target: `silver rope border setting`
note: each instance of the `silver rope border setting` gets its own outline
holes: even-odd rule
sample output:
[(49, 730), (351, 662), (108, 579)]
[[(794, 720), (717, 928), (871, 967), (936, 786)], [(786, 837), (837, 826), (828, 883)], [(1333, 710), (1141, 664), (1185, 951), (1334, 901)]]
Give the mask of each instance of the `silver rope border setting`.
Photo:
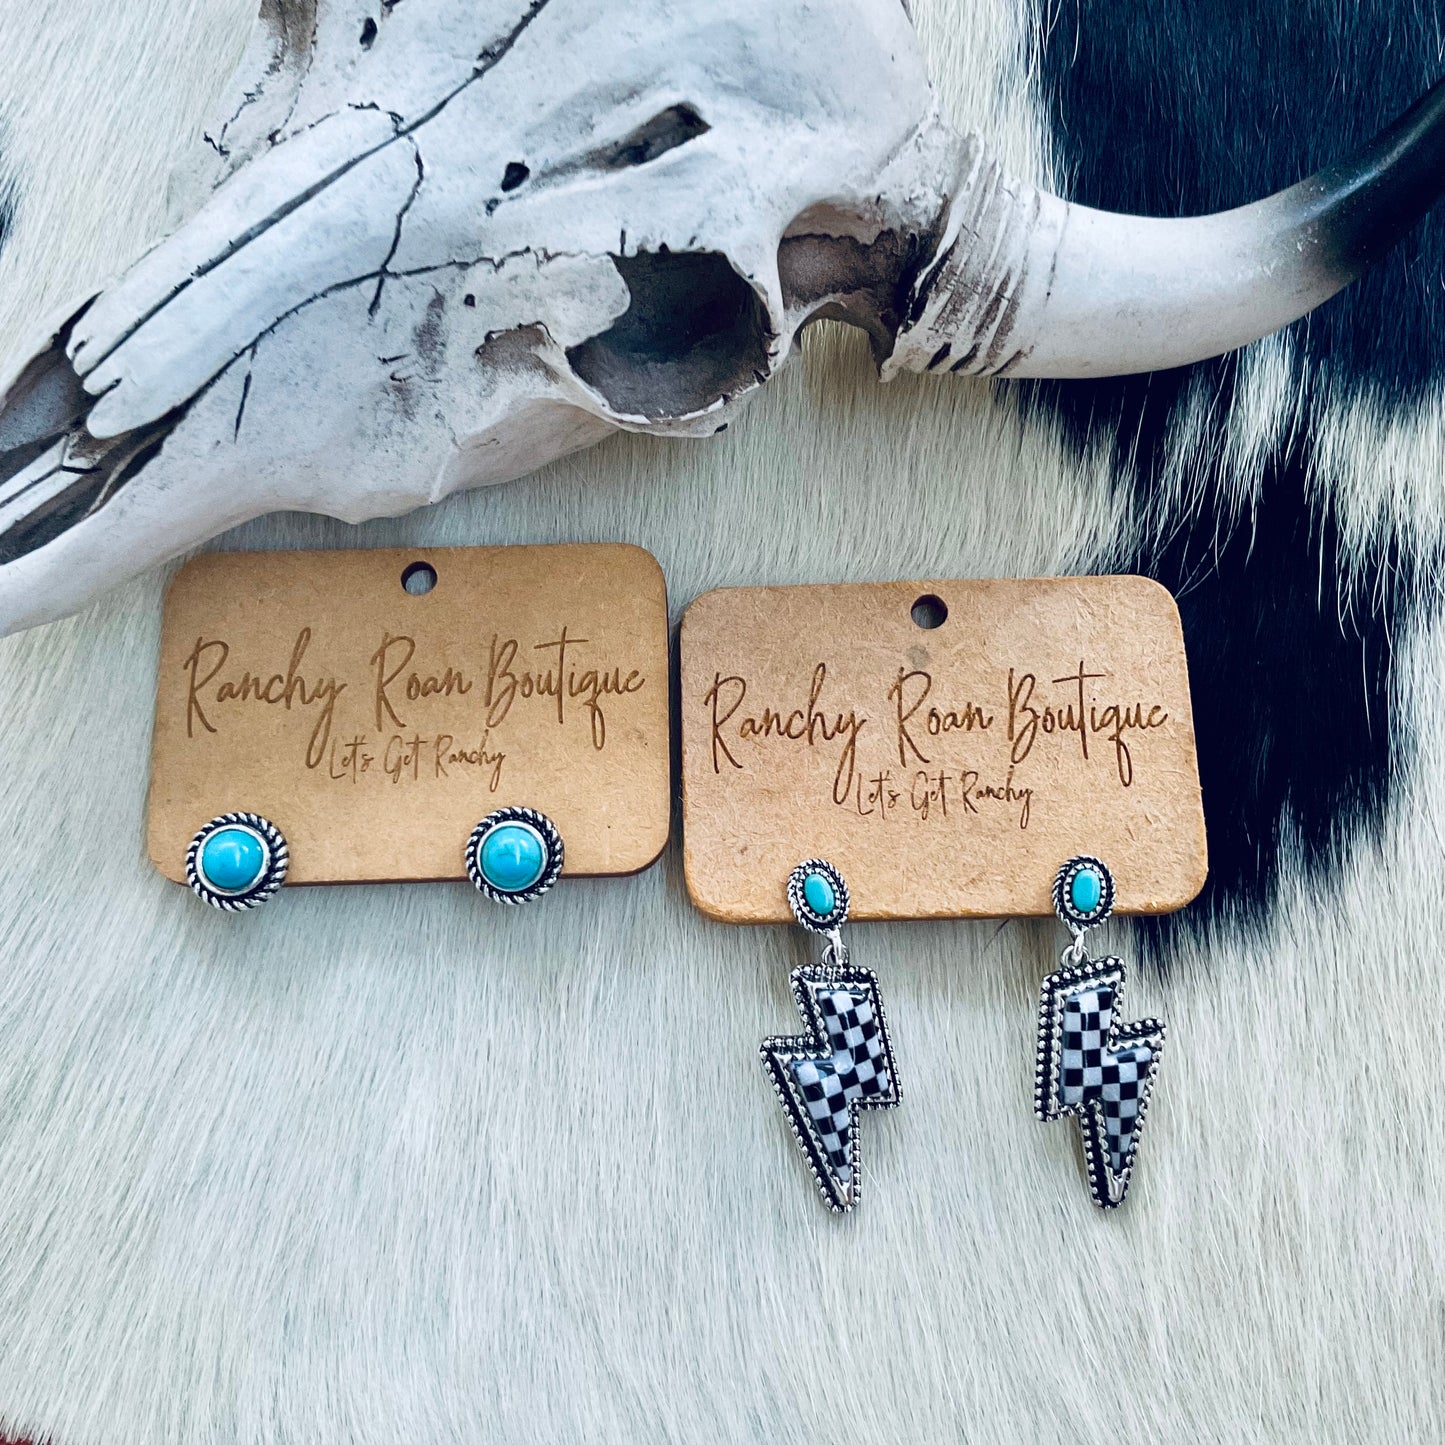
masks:
[[(238, 912), (254, 908), (269, 900), (283, 884), (289, 867), (289, 850), (285, 837), (277, 826), (264, 816), (248, 812), (229, 812), (213, 818), (196, 833), (187, 848), (185, 868), (187, 882), (198, 897), (216, 909), (229, 912)], [(229, 827), (243, 828), (258, 836), (266, 850), (266, 861), (259, 879), (246, 890), (232, 894), (218, 891), (203, 877), (199, 861), (201, 849), (212, 834)]]
[[(848, 920), (850, 896), (846, 882), (838, 868), (826, 860), (814, 858), (801, 862), (790, 873), (787, 885), (787, 895), (790, 907), (799, 925), (813, 933), (828, 936), (836, 934)], [(834, 913), (825, 918), (817, 914), (807, 903), (804, 890), (807, 878), (814, 873), (822, 873), (833, 886), (837, 903)]]
[[(465, 863), (468, 877), (476, 889), (491, 901), (507, 905), (517, 905), (535, 901), (553, 887), (561, 873), (564, 860), (564, 844), (558, 829), (546, 815), (536, 810), (524, 807), (507, 806), (488, 813), (474, 828), (468, 839), (465, 850)], [(485, 838), (496, 828), (507, 823), (521, 823), (534, 829), (541, 837), (546, 855), (543, 871), (535, 883), (523, 890), (508, 892), (495, 887), (481, 874), (480, 851)]]
[[(1068, 860), (1061, 866), (1054, 880), (1052, 899), (1055, 911), (1060, 920), (1077, 936), (1085, 929), (1102, 924), (1111, 916), (1115, 901), (1115, 885), (1111, 870), (1099, 859), (1090, 855), (1079, 855)], [(1074, 878), (1085, 870), (1094, 870), (1101, 879), (1101, 896), (1099, 906), (1089, 914), (1080, 913), (1073, 905), (1071, 891)]]

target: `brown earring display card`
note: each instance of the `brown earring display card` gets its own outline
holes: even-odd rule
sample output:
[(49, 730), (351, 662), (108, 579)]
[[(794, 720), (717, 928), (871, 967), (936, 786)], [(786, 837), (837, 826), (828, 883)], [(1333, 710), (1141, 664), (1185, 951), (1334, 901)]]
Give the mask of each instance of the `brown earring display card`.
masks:
[(633, 873), (656, 861), (669, 830), (669, 685), (665, 583), (654, 557), (623, 544), (462, 549), (216, 553), (196, 558), (178, 573), (167, 596), (160, 658), (149, 813), (149, 853), (161, 873), (180, 883), (188, 841), (212, 816), (238, 809), (268, 816), (286, 834), (291, 856), (289, 883), (461, 879), (465, 840), (480, 817), (503, 805), (525, 805), (549, 815), (563, 836), (566, 874), (605, 875)]
[(838, 865), (848, 882), (856, 920), (1049, 915), (1053, 874), (1068, 857), (1087, 852), (1104, 860), (1116, 877), (1119, 912), (1163, 913), (1186, 905), (1204, 885), (1207, 857), (1186, 661), (1177, 607), (1168, 592), (1147, 578), (1122, 577), (800, 586), (718, 590), (702, 596), (686, 611), (681, 634), (681, 708), (685, 867), (690, 894), (704, 913), (727, 922), (780, 922), (790, 918), (784, 883), (795, 864), (815, 855)]

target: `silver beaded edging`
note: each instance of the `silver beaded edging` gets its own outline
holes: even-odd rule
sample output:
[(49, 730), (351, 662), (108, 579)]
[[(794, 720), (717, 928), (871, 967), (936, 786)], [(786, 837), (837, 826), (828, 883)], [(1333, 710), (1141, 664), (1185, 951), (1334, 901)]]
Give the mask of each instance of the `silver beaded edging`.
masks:
[(826, 1036), (824, 1022), (816, 999), (815, 986), (862, 986), (868, 993), (879, 1024), (879, 1034), (890, 1081), (888, 1097), (858, 1100), (851, 1105), (856, 1114), (866, 1110), (896, 1107), (902, 1100), (881, 993), (874, 971), (848, 967), (840, 968), (824, 964), (801, 967), (790, 972), (790, 983), (796, 1005), (810, 1028), (807, 1034), (767, 1037), (759, 1047), (763, 1067), (785, 1112), (792, 1133), (829, 1208), (836, 1213), (850, 1212), (861, 1201), (862, 1187), (859, 1140), (860, 1130), (853, 1128), (849, 1142), (851, 1185), (844, 1189), (829, 1168), (812, 1120), (793, 1086), (789, 1065), (794, 1060), (818, 1055), (818, 1039)]
[[(504, 807), (489, 813), (475, 827), (469, 837), (465, 851), (465, 862), (468, 877), (477, 890), (493, 902), (509, 905), (518, 905), (536, 900), (551, 889), (560, 875), (564, 860), (564, 847), (561, 835), (550, 819), (541, 812), (526, 807)], [(520, 823), (532, 828), (541, 836), (546, 854), (546, 863), (537, 881), (525, 890), (510, 892), (495, 888), (482, 874), (480, 862), (481, 847), (487, 835), (504, 823)]]
[[(1034, 1105), (1036, 1118), (1047, 1123), (1071, 1114), (1079, 1119), (1090, 1191), (1095, 1203), (1103, 1209), (1119, 1208), (1126, 1196), (1167, 1034), (1166, 1024), (1152, 1017), (1121, 1025), (1126, 977), (1124, 961), (1114, 956), (1073, 962), (1073, 948), (1064, 951), (1065, 966), (1044, 980), (1041, 992), (1038, 1019)], [(1139, 1108), (1124, 1169), (1115, 1174), (1109, 1160), (1102, 1106), (1093, 1098), (1074, 1105), (1060, 1102), (1059, 1077), (1065, 995), (1082, 984), (1108, 986), (1114, 989), (1114, 1019), (1105, 1045), (1109, 1052), (1142, 1044), (1151, 1049), (1151, 1061), (1140, 1091)]]
[[(283, 884), (289, 865), (289, 850), (284, 835), (268, 818), (250, 812), (232, 812), (215, 817), (196, 833), (187, 849), (185, 867), (187, 882), (197, 896), (213, 907), (223, 911), (236, 912), (254, 908), (270, 899)], [(201, 850), (208, 839), (216, 832), (231, 827), (242, 828), (259, 838), (267, 857), (261, 875), (251, 887), (238, 893), (228, 893), (215, 889), (204, 877), (199, 862)]]

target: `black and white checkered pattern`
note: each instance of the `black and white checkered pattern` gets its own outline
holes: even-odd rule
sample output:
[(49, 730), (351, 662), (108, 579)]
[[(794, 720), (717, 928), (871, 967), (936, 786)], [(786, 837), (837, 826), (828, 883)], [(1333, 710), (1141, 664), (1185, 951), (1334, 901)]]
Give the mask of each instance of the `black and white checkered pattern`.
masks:
[(1060, 1098), (1064, 1104), (1078, 1104), (1087, 1099), (1098, 1097), (1103, 1084), (1103, 1067), (1108, 1036), (1112, 1025), (1114, 998), (1114, 989), (1100, 984), (1079, 989), (1064, 997), (1060, 1071)]
[(1118, 1021), (1124, 981), (1124, 965), (1116, 958), (1085, 960), (1046, 979), (1040, 999), (1036, 1111), (1046, 1121), (1071, 1112), (1082, 1125), (1091, 1189), (1097, 1204), (1115, 1208), (1125, 1197), (1148, 1101), (1165, 1038), (1165, 1025), (1151, 1018), (1122, 1026)]
[(862, 1099), (885, 1097), (890, 1092), (890, 1079), (878, 1022), (869, 993), (861, 989), (820, 988), (815, 995), (832, 1055), (792, 1059), (791, 1069), (828, 1161), (844, 1185), (852, 1183), (850, 1152), (855, 1103)]
[(1132, 1156), (1143, 1094), (1150, 1077), (1154, 1053), (1146, 1044), (1110, 1052), (1105, 1062), (1103, 1082), (1099, 1098), (1112, 1170), (1117, 1174), (1122, 1174)]
[(1078, 989), (1064, 998), (1060, 1049), (1059, 1098), (1066, 1107), (1096, 1101), (1103, 1122), (1111, 1168), (1116, 1175), (1123, 1172), (1130, 1159), (1143, 1090), (1149, 1076), (1154, 1051), (1145, 1044), (1113, 1050), (1108, 1047), (1114, 1013), (1115, 989), (1093, 984)]
[(849, 1210), (857, 1203), (860, 1186), (856, 1119), (859, 1109), (895, 1105), (900, 1096), (876, 977), (869, 971), (823, 965), (794, 971), (791, 978), (795, 999), (809, 1029), (808, 1034), (764, 1040), (761, 1057), (827, 1202), (837, 1211)]

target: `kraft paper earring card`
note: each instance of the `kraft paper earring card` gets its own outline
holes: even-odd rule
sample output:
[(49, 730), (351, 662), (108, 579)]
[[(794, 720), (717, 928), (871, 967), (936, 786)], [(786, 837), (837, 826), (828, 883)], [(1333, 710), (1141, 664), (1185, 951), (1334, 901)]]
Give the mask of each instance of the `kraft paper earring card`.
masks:
[(1177, 606), (1166, 590), (1142, 576), (1024, 580), (941, 581), (723, 589), (698, 598), (684, 616), (680, 642), (684, 852), (688, 890), (703, 913), (727, 922), (786, 922), (793, 914), (779, 881), (803, 858), (825, 858), (847, 878), (854, 920), (1051, 915), (1050, 885), (1061, 859), (1086, 854), (1109, 859), (1117, 880), (1120, 913), (1165, 913), (1195, 898), (1207, 874), (1207, 854), (1185, 653)]
[(181, 568), (167, 595), (159, 667), (148, 828), (149, 855), (166, 877), (185, 882), (187, 845), (206, 820), (238, 810), (270, 819), (284, 834), (290, 853), (286, 884), (467, 878), (466, 843), (479, 818), (510, 808), (536, 810), (564, 837), (566, 874), (611, 875), (637, 872), (657, 859), (669, 833), (669, 695), (666, 591), (658, 562), (636, 546), (598, 544), (491, 548), (207, 554)]

